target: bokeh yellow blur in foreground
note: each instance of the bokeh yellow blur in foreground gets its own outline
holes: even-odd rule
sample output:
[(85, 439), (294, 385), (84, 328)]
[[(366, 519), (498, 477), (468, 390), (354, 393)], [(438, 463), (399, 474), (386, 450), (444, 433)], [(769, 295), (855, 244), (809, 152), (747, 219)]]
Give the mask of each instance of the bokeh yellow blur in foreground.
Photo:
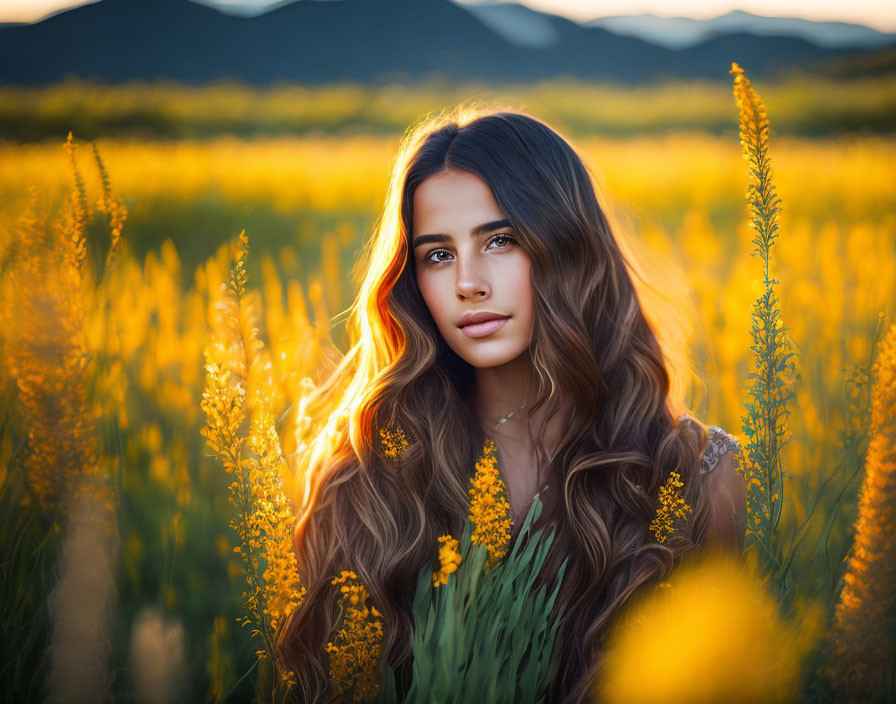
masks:
[(629, 607), (617, 624), (607, 651), (604, 674), (595, 689), (595, 700), (616, 704), (649, 704), (657, 701), (669, 704), (692, 704), (772, 702), (790, 702), (796, 699), (803, 660), (820, 638), (823, 626), (823, 610), (819, 604), (811, 604), (790, 620), (784, 618), (774, 595), (763, 583), (759, 571), (729, 557), (712, 556), (700, 562), (680, 567), (669, 579), (647, 597)]

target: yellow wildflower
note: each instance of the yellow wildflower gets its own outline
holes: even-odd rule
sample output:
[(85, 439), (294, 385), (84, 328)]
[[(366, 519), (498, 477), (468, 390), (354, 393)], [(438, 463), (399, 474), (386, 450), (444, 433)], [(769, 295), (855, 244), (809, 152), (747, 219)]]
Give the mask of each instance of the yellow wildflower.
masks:
[(451, 537), (449, 533), (438, 538), (438, 541), (441, 545), (439, 552), (440, 567), (439, 571), (433, 573), (433, 586), (437, 587), (441, 584), (447, 584), (448, 575), (455, 571), (463, 560), (460, 554), (457, 550), (458, 546), (458, 540)]
[(380, 444), (384, 454), (388, 459), (394, 463), (398, 462), (402, 454), (408, 446), (409, 442), (407, 436), (400, 427), (395, 429), (388, 429), (380, 428), (379, 432), (380, 438)]
[(87, 380), (94, 367), (89, 362), (83, 334), (84, 303), (80, 293), (80, 275), (74, 263), (64, 256), (58, 241), (51, 244), (40, 241), (36, 223), (23, 222), (22, 234), (32, 227), (34, 236), (11, 267), (10, 275), (13, 282), (10, 299), (2, 310), (3, 325), (7, 341), (4, 362), (16, 384), (19, 408), (26, 436), (21, 461), (27, 484), (26, 502), (48, 508), (57, 506), (76, 477), (96, 464), (95, 408), (90, 405)]
[(767, 132), (770, 126), (766, 107), (763, 100), (752, 87), (742, 68), (737, 63), (733, 63), (729, 73), (734, 76), (734, 87), (733, 92), (739, 113), (740, 123), (740, 137), (744, 152), (744, 158), (749, 160), (754, 159), (755, 147), (763, 137), (767, 140)]
[(372, 700), (379, 690), (379, 664), (383, 634), (383, 626), (380, 612), (374, 607), (367, 608), (368, 593), (354, 571), (344, 571), (330, 582), (335, 586), (340, 585), (340, 605), (343, 617), (342, 626), (338, 631), (336, 641), (327, 643), (325, 651), (330, 654), (330, 676), (342, 695), (349, 694), (352, 702), (366, 702)]
[(896, 613), (896, 576), (892, 567), (894, 530), (896, 526), (896, 387), (896, 325), (892, 325), (883, 340), (872, 372), (873, 382), (871, 397), (871, 431), (860, 498), (855, 540), (839, 601), (836, 607), (829, 670), (836, 690), (843, 701), (870, 701), (885, 698), (887, 674), (894, 654), (893, 642), (889, 628)]
[(75, 157), (76, 148), (71, 132), (63, 147), (69, 158), (72, 187), (55, 219), (46, 224), (41, 219), (37, 189), (32, 188), (29, 207), (14, 228), (18, 245), (14, 256), (5, 262), (9, 276), (8, 299), (3, 309), (3, 361), (16, 385), (24, 431), (21, 461), (27, 488), (25, 503), (56, 508), (82, 477), (99, 477), (105, 474), (109, 464), (101, 459), (96, 427), (106, 390), (100, 384), (90, 387), (98, 371), (97, 356), (104, 350), (91, 347), (90, 326), (100, 320), (105, 328), (106, 301), (97, 284), (106, 271), (93, 269), (87, 262), (88, 242), (86, 227), (92, 214)]
[(258, 537), (266, 562), (263, 577), (263, 589), (265, 606), (272, 630), (276, 632), (285, 619), (304, 598), (305, 588), (300, 582), (296, 557), (293, 547), (292, 527), (294, 518), (291, 505), (282, 488), (281, 472), (285, 461), (282, 455), (272, 413), (268, 404), (262, 404), (252, 423), (248, 444), (254, 455), (250, 477), (256, 508), (249, 521), (253, 535)]
[(692, 509), (681, 496), (678, 490), (684, 486), (679, 474), (673, 470), (664, 485), (659, 488), (658, 496), (660, 505), (657, 509), (655, 519), (650, 523), (650, 528), (655, 534), (657, 541), (661, 543), (673, 532), (674, 528), (673, 524), (675, 517), (685, 521)]
[[(233, 480), (230, 484), (230, 500), (238, 512), (231, 522), (241, 541), (233, 550), (242, 556), (247, 582), (243, 604), (249, 615), (243, 623), (253, 625), (252, 635), (261, 638), (265, 647), (256, 651), (257, 656), (276, 658), (276, 634), (287, 616), (303, 600), (305, 591), (300, 582), (292, 540), (293, 511), (282, 485), (282, 471), (285, 464), (275, 424), (272, 366), (257, 331), (255, 311), (246, 289), (247, 275), (248, 239), (242, 231), (228, 286), (216, 302), (212, 322), (212, 339), (205, 351), (206, 384), (201, 405), (208, 421), (201, 432)], [(244, 421), (250, 419), (248, 433), (244, 433)]]
[(486, 439), (482, 454), (476, 464), (476, 473), (470, 481), (472, 486), (468, 491), (472, 497), (470, 504), (470, 521), (474, 525), (470, 543), (485, 545), (489, 555), (487, 566), (492, 567), (504, 557), (510, 541), (510, 529), (513, 523), (510, 513), (510, 506), (506, 498), (505, 485), (498, 472), (494, 441)]
[[(92, 146), (95, 159), (99, 173), (102, 192), (97, 202), (97, 210), (108, 216), (109, 220), (110, 243), (106, 258), (106, 268), (110, 267), (113, 263), (118, 250), (121, 233), (127, 217), (127, 210), (121, 198), (111, 191), (110, 178), (94, 141)], [(71, 131), (68, 138), (71, 143)]]
[(763, 288), (753, 304), (751, 313), (752, 367), (745, 405), (744, 430), (749, 442), (738, 459), (739, 470), (746, 481), (748, 522), (745, 533), (748, 546), (759, 545), (769, 568), (784, 563), (777, 531), (782, 509), (781, 492), (784, 473), (781, 452), (790, 439), (788, 404), (795, 394), (795, 384), (800, 376), (795, 360), (797, 354), (788, 329), (781, 320), (781, 306), (774, 286), (779, 282), (772, 276), (773, 246), (779, 235), (779, 216), (781, 204), (772, 176), (769, 141), (770, 125), (766, 106), (738, 65), (733, 62), (730, 72), (734, 77), (733, 94), (739, 111), (739, 133), (743, 156), (749, 165), (749, 183), (746, 195), (750, 213), (750, 226), (755, 230), (753, 254), (759, 256), (763, 264)]

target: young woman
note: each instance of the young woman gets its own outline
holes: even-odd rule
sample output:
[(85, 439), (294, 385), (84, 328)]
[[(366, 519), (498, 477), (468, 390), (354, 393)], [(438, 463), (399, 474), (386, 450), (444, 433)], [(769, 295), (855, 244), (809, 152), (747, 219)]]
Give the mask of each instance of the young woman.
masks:
[[(460, 535), (469, 509), (468, 483), (486, 440), (494, 442), (516, 533), (537, 491), (545, 507), (537, 526), (551, 526), (556, 538), (538, 583), (548, 583), (566, 556), (571, 557), (558, 598), (565, 606), (554, 649), (555, 675), (548, 702), (581, 702), (600, 663), (602, 640), (611, 617), (638, 587), (664, 579), (687, 552), (713, 544), (737, 551), (742, 547), (745, 512), (745, 484), (735, 469), (735, 441), (715, 425), (708, 434), (702, 424), (672, 411), (669, 375), (660, 345), (643, 312), (623, 256), (597, 200), (588, 171), (572, 147), (547, 125), (522, 113), (482, 112), (432, 117), (407, 133), (395, 161), (384, 211), (359, 263), (361, 284), (348, 321), (353, 343), (338, 367), (308, 402), (304, 414), (322, 420), (312, 427), (300, 459), (306, 489), (294, 538), (305, 597), (280, 636), (284, 661), (295, 673), (300, 701), (325, 701), (333, 697), (324, 645), (333, 637), (338, 593), (330, 581), (343, 570), (354, 570), (383, 619), (382, 652), (406, 688), (410, 673), (413, 596), (419, 571), (434, 560), (440, 534)], [(674, 471), (682, 478), (682, 496), (693, 511), (685, 526), (660, 542), (650, 527), (656, 511), (658, 491)], [(382, 429), (401, 431), (409, 442), (400, 455), (380, 441)]]

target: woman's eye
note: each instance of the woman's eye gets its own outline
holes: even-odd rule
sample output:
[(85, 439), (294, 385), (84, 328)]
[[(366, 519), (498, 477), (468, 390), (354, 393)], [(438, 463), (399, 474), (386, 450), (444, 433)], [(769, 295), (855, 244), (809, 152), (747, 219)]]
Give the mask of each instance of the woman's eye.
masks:
[(443, 263), (447, 260), (437, 259), (432, 258), (442, 254), (448, 255), (449, 253), (445, 250), (434, 250), (427, 255), (426, 260), (431, 263), (438, 265)]
[(508, 235), (504, 234), (499, 234), (494, 237), (491, 241), (492, 244), (502, 241), (506, 243), (498, 246), (500, 248), (505, 248), (516, 241)]

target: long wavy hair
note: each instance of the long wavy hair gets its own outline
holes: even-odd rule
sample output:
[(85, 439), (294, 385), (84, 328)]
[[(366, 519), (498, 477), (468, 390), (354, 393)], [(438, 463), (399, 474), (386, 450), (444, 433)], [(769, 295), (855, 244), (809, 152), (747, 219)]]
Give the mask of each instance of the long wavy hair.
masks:
[[(329, 377), (302, 402), (300, 415), (305, 418), (297, 464), (302, 493), (294, 543), (306, 597), (281, 630), (279, 645), (284, 664), (296, 674), (294, 695), (310, 703), (334, 698), (324, 646), (332, 637), (339, 609), (331, 579), (347, 568), (357, 574), (384, 620), (382, 655), (396, 672), (400, 691), (410, 685), (412, 605), (419, 570), (434, 560), (439, 534), (460, 534), (469, 509), (467, 488), (484, 436), (467, 400), (475, 370), (446, 346), (417, 287), (411, 244), (414, 190), (427, 178), (447, 168), (465, 170), (484, 180), (530, 258), (536, 313), (529, 351), (536, 371), (537, 400), (529, 409), (545, 408), (547, 418), (569, 403), (573, 415), (555, 450), (550, 472), (561, 493), (548, 518), (556, 539), (536, 586), (548, 583), (566, 556), (571, 557), (558, 598), (564, 607), (554, 649), (554, 673), (548, 702), (579, 702), (599, 669), (608, 624), (623, 603), (642, 585), (665, 579), (677, 563), (703, 539), (709, 506), (700, 488), (698, 464), (707, 440), (701, 425), (678, 422), (670, 400), (670, 375), (656, 334), (643, 311), (624, 256), (599, 203), (588, 169), (568, 142), (544, 123), (521, 112), (467, 107), (425, 118), (406, 132), (394, 162), (385, 205), (358, 264), (359, 291), (349, 311), (350, 347)], [(684, 481), (683, 497), (694, 510), (685, 528), (659, 544), (648, 528), (656, 512), (658, 489), (674, 470)], [(385, 455), (378, 440), (380, 428), (401, 428), (411, 441), (398, 464)]]

